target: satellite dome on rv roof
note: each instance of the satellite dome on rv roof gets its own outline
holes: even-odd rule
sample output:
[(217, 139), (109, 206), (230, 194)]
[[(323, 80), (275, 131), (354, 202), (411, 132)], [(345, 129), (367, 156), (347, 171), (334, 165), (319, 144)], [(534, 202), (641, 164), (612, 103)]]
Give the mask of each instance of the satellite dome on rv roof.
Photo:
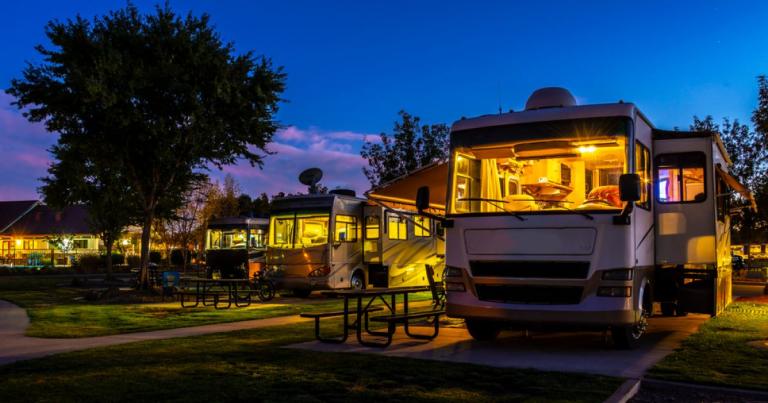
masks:
[(560, 87), (546, 87), (534, 91), (528, 99), (525, 106), (525, 110), (531, 110), (547, 108), (565, 107), (576, 106), (577, 102), (571, 93), (567, 89)]

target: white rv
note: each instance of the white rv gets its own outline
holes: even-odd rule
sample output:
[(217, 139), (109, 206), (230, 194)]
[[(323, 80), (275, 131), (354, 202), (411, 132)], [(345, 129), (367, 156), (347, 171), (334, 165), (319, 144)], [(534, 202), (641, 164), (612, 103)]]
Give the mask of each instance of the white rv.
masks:
[[(350, 191), (332, 191), (328, 194), (291, 196), (274, 200), (272, 207), (267, 252), (267, 266), (269, 275), (279, 289), (292, 290), (297, 296), (307, 296), (314, 290), (348, 288), (419, 286), (429, 284), (427, 265), (436, 277), (442, 276), (444, 264), (444, 242), (439, 234), (441, 230), (435, 220), (416, 214), (413, 198), (417, 187), (408, 188), (411, 199), (394, 199), (387, 190), (390, 185), (399, 185), (403, 180), (396, 180), (369, 193), (368, 199), (358, 198)], [(441, 181), (446, 182), (447, 166), (443, 163)]]
[[(506, 326), (568, 325), (610, 329), (617, 347), (631, 347), (643, 334), (655, 300), (667, 315), (695, 312), (718, 313), (730, 302), (730, 222), (728, 202), (731, 188), (752, 197), (728, 172), (729, 159), (717, 134), (658, 131), (633, 103), (624, 103), (579, 106), (568, 91), (560, 88), (545, 88), (532, 93), (524, 111), (462, 119), (452, 126), (450, 145), (451, 154), (445, 223), (447, 247), (446, 263), (447, 315), (465, 319), (470, 334), (477, 339), (493, 339)], [(416, 200), (419, 208), (426, 208), (430, 191), (422, 187)]]

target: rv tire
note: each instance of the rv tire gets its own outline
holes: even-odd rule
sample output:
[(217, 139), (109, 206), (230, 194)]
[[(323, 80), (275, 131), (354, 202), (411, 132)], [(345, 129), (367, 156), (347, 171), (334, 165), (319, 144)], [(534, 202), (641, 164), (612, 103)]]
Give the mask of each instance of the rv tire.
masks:
[(482, 341), (488, 341), (495, 340), (498, 336), (501, 330), (501, 326), (498, 322), (470, 319), (466, 319), (465, 323), (468, 331), (475, 340)]
[(354, 273), (350, 279), (350, 287), (351, 289), (362, 290), (366, 288), (365, 282), (365, 278), (362, 272), (358, 270)]

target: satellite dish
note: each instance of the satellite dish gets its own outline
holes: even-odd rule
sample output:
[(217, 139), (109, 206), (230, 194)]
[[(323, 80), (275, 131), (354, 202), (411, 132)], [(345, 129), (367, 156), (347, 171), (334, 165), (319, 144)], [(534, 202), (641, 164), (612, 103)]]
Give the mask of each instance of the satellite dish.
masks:
[(322, 179), (323, 173), (321, 169), (317, 168), (310, 168), (301, 172), (299, 176), (299, 181), (303, 184), (311, 187), (317, 184)]

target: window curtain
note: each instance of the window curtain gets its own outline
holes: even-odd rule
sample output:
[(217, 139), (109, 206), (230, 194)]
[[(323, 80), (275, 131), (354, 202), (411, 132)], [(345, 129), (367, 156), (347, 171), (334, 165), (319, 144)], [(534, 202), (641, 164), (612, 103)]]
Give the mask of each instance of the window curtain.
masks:
[[(486, 199), (502, 200), (502, 193), (499, 178), (499, 174), (496, 159), (483, 159), (481, 162), (481, 198)], [(494, 212), (503, 211), (496, 206), (501, 206), (502, 202), (495, 203), (481, 202), (481, 212)]]

